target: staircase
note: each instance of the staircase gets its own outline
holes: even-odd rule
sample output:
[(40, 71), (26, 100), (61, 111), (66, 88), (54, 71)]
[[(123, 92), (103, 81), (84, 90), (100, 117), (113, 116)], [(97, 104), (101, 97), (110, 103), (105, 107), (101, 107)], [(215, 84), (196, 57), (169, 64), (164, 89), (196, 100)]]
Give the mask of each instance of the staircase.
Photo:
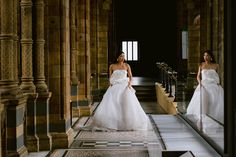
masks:
[(133, 87), (136, 91), (136, 95), (139, 101), (144, 102), (154, 102), (158, 101), (156, 99), (156, 95), (155, 84), (151, 85), (133, 85)]
[(164, 113), (160, 107), (161, 106), (157, 104), (157, 98), (156, 93), (155, 80), (151, 79), (153, 78), (134, 77), (132, 86), (136, 91), (136, 95), (141, 105), (145, 112), (145, 113), (150, 114), (160, 114)]

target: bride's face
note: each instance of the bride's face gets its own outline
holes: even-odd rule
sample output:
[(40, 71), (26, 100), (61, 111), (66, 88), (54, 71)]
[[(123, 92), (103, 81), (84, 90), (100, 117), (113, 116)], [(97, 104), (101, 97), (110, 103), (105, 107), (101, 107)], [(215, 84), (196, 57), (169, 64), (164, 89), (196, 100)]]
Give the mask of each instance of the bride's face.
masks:
[(211, 57), (208, 53), (204, 53), (204, 57), (203, 55), (205, 61), (211, 62), (209, 61), (211, 61)]
[(118, 60), (117, 58), (118, 62), (124, 62), (125, 60), (125, 56), (123, 52), (118, 58)]

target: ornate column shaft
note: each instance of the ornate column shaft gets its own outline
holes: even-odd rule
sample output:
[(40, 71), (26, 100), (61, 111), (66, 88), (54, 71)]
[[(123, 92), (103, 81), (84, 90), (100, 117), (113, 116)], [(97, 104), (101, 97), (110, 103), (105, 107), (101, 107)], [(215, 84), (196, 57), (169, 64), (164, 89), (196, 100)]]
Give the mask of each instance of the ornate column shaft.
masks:
[(2, 95), (9, 97), (16, 95), (20, 92), (19, 90), (18, 83), (17, 66), (16, 68), (17, 62), (16, 64), (17, 52), (16, 45), (18, 38), (17, 39), (16, 26), (13, 26), (17, 24), (15, 19), (17, 15), (15, 15), (16, 13), (14, 6), (15, 2), (12, 0), (9, 1), (1, 0), (0, 5), (1, 3), (1, 19), (0, 17), (1, 23), (0, 37), (1, 47), (1, 71), (0, 86), (2, 93)]
[(44, 0), (35, 0), (34, 7), (35, 5), (35, 30), (33, 31), (37, 32), (35, 34), (34, 44), (35, 48), (35, 76), (34, 74), (35, 79), (35, 83), (37, 92), (48, 92), (48, 88), (45, 82), (45, 73), (44, 64), (45, 66), (44, 60), (45, 62), (44, 55), (44, 47), (45, 43), (44, 36)]
[(20, 6), (21, 6), (21, 38), (22, 66), (22, 82), (20, 88), (21, 86), (22, 91), (28, 95), (27, 105), (26, 132), (26, 145), (29, 151), (38, 151), (39, 147), (38, 138), (36, 134), (35, 123), (36, 106), (35, 106), (37, 96), (38, 96), (36, 92), (36, 88), (33, 82), (33, 74), (32, 53), (32, 46), (33, 42), (32, 37), (32, 1), (30, 0), (21, 0)]
[(44, 67), (45, 65), (44, 52), (45, 54), (44, 47), (45, 43), (44, 36), (44, 0), (34, 0), (34, 4), (35, 18), (34, 16), (35, 21), (35, 25), (34, 30), (35, 34), (34, 39), (34, 47), (35, 53), (34, 51), (35, 56), (34, 61), (35, 65), (34, 70), (34, 74), (36, 89), (37, 94), (38, 92), (38, 97), (36, 103), (36, 133), (39, 139), (39, 150), (51, 150), (52, 143), (50, 134), (49, 133), (49, 109), (48, 111), (49, 100), (51, 96), (51, 92), (48, 92), (48, 88), (45, 81), (45, 71)]
[(20, 2), (21, 8), (21, 38), (22, 58), (22, 78), (21, 89), (25, 92), (31, 93), (35, 93), (35, 86), (33, 83), (33, 75), (32, 56), (32, 43), (33, 45), (32, 36), (32, 4), (31, 0), (21, 0), (21, 4)]
[(24, 145), (24, 130), (25, 110), (25, 106), (27, 97), (23, 95), (18, 85), (18, 78), (17, 55), (18, 51), (17, 24), (17, 14), (19, 2), (14, 0), (0, 0), (1, 8), (0, 18), (1, 22), (0, 40), (1, 44), (0, 43), (1, 49), (1, 76), (0, 80), (1, 100), (2, 104), (4, 100), (4, 105), (6, 109), (6, 114), (7, 120), (5, 121), (6, 127), (6, 150), (4, 154), (5, 156), (18, 157), (26, 157), (28, 153), (26, 148)]

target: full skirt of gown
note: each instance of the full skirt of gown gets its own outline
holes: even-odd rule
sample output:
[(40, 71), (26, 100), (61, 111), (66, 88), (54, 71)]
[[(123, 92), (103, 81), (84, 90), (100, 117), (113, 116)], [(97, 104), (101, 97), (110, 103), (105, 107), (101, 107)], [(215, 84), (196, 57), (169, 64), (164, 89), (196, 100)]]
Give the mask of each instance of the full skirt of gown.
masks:
[(211, 69), (205, 69), (203, 70), (202, 71), (202, 79), (201, 84), (203, 85), (198, 85), (194, 92), (194, 93), (190, 102), (187, 109), (187, 115), (192, 115), (198, 118), (206, 116), (210, 117), (215, 120), (223, 124), (224, 122), (224, 92), (223, 88), (219, 84), (219, 79), (218, 75), (215, 70)]
[(150, 121), (148, 117), (142, 108), (135, 94), (135, 90), (131, 87), (128, 87), (128, 78), (126, 77), (127, 73), (126, 70), (115, 70), (113, 74), (110, 79), (111, 84), (104, 95), (102, 100), (100, 103), (91, 119), (90, 127), (97, 129), (108, 130), (146, 130), (151, 129)]

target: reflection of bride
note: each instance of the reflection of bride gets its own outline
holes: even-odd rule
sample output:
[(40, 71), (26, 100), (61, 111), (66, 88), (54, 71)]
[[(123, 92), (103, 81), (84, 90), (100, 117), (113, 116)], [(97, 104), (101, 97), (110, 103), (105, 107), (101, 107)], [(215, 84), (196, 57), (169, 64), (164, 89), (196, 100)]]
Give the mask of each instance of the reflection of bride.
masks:
[(111, 130), (146, 130), (151, 127), (149, 119), (145, 112), (143, 110), (135, 94), (135, 91), (130, 84), (132, 76), (131, 70), (130, 66), (126, 63), (124, 63), (124, 53), (120, 52), (117, 59), (118, 63), (111, 65), (109, 69), (110, 79), (110, 85), (103, 97), (103, 98), (95, 112), (88, 126), (94, 129)]
[[(224, 123), (224, 92), (222, 87), (220, 86), (218, 73), (217, 72), (218, 66), (219, 65), (212, 62), (213, 57), (212, 53), (208, 50), (204, 53), (204, 58), (205, 62), (202, 63), (199, 67), (199, 69), (197, 79), (199, 83), (188, 106), (187, 111), (187, 116), (192, 115), (196, 117), (194, 118), (199, 118), (200, 115), (206, 116), (206, 115), (215, 120), (216, 120), (221, 123)], [(200, 78), (200, 73), (201, 75), (201, 81)]]

